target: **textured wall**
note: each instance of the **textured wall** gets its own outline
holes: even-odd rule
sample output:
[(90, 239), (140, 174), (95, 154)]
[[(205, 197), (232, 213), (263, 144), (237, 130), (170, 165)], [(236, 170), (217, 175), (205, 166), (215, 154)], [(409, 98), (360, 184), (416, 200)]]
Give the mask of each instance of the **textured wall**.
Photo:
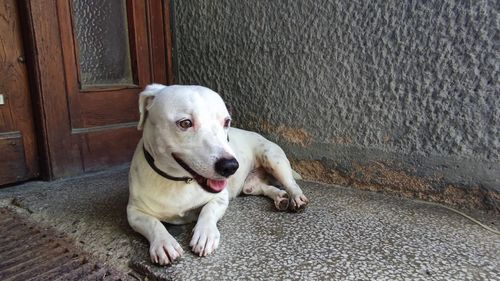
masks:
[(174, 5), (176, 54), (178, 82), (184, 84), (202, 84), (215, 90), (236, 107), (235, 122), (240, 127), (256, 130), (282, 145), (293, 160), (295, 167), (309, 178), (357, 186), (377, 190), (384, 189), (413, 196), (476, 206), (495, 207), (500, 197), (500, 47), (500, 5), (498, 1), (463, 1), (453, 0), (431, 1), (379, 1), (303, 0), (299, 1), (175, 0)]

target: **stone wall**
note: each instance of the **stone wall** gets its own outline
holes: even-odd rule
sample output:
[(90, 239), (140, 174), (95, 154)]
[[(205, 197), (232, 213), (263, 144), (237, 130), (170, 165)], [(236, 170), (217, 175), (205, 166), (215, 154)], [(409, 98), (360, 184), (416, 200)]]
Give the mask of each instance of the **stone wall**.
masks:
[(385, 1), (299, 0), (279, 1), (257, 0), (175, 0), (173, 4), (176, 70), (178, 82), (182, 84), (200, 84), (216, 90), (235, 108), (234, 118), (236, 126), (257, 131), (279, 144), (286, 150), (296, 169), (307, 179), (349, 185), (372, 190), (381, 190), (448, 203), (499, 210), (500, 186), (500, 16), (500, 3), (494, 0), (472, 1), (445, 0), (439, 1)]

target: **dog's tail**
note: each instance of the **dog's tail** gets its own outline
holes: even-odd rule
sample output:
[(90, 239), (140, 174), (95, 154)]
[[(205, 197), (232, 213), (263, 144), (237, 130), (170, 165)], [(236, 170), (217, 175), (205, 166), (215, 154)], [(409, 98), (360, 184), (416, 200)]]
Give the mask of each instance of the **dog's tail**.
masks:
[(294, 179), (297, 180), (301, 180), (303, 179), (301, 175), (299, 173), (292, 169), (292, 174)]

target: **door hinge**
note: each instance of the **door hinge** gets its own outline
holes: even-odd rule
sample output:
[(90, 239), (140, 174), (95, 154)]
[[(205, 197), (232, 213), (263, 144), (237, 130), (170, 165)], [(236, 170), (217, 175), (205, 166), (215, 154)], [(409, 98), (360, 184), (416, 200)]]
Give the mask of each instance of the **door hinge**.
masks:
[(2, 94), (0, 94), (0, 105), (4, 105), (5, 104), (4, 95)]

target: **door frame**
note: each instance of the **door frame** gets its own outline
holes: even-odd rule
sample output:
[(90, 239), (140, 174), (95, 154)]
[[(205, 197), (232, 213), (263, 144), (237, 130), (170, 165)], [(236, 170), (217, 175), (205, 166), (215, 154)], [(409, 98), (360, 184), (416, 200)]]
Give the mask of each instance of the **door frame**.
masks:
[[(38, 144), (41, 179), (48, 180), (80, 174), (91, 169), (85, 166), (83, 154), (87, 141), (94, 136), (99, 136), (105, 133), (104, 129), (121, 130), (113, 140), (121, 140), (120, 135), (138, 134), (135, 122), (130, 123), (113, 128), (106, 127), (102, 128), (97, 127), (88, 132), (75, 132), (71, 125), (70, 106), (71, 89), (65, 79), (66, 73), (64, 55), (62, 45), (65, 39), (61, 37), (61, 29), (71, 27), (61, 26), (58, 13), (60, 6), (64, 6), (68, 0), (22, 0), (18, 2), (21, 20), (30, 87)], [(146, 32), (147, 43), (149, 52), (150, 82), (166, 84), (173, 84), (175, 80), (173, 68), (172, 56), (173, 50), (171, 24), (171, 0), (146, 0), (139, 2), (143, 3), (146, 21), (140, 23)], [(128, 162), (133, 152), (130, 143), (125, 142), (120, 149), (125, 155), (118, 153), (107, 155), (105, 161), (94, 167), (98, 169)], [(103, 143), (100, 149), (101, 153), (107, 153), (106, 145), (122, 145), (122, 141), (118, 143)]]

